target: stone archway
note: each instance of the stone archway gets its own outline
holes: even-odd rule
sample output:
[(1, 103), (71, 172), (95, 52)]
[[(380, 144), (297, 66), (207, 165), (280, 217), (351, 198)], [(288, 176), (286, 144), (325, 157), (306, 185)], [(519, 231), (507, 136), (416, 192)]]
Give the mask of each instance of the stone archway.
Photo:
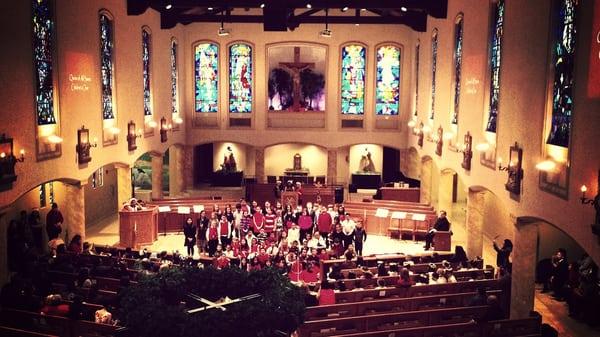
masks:
[(406, 175), (411, 178), (416, 179), (420, 179), (421, 169), (421, 161), (418, 152), (414, 147), (410, 147), (408, 151), (408, 166), (406, 171)]
[(439, 210), (445, 210), (449, 218), (452, 219), (453, 217), (453, 203), (455, 203), (458, 197), (457, 193), (458, 185), (458, 176), (455, 170), (449, 169), (445, 169), (441, 171), (440, 175), (438, 193), (438, 206)]
[(432, 200), (432, 180), (433, 162), (432, 158), (428, 156), (424, 156), (421, 160), (421, 185), (420, 198), (420, 202), (426, 204), (431, 204)]

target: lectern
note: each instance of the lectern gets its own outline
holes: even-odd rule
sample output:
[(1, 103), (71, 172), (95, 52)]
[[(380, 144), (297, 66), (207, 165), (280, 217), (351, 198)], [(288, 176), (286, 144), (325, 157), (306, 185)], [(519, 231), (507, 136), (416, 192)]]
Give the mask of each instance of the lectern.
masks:
[(296, 208), (298, 204), (298, 193), (294, 191), (283, 191), (281, 195), (281, 202), (284, 207), (285, 208), (289, 203), (292, 207), (292, 210)]
[(123, 210), (119, 211), (119, 224), (120, 246), (129, 247), (139, 250), (142, 245), (151, 245), (157, 240), (158, 232), (158, 207), (154, 206), (144, 210), (136, 211), (129, 211)]

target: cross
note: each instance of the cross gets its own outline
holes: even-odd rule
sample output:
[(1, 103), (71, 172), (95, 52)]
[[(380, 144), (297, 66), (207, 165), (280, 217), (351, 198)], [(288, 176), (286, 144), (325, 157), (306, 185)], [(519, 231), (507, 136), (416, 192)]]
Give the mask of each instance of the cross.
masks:
[(296, 112), (300, 111), (300, 100), (301, 94), (300, 77), (300, 73), (302, 70), (315, 67), (315, 64), (313, 63), (300, 62), (300, 47), (294, 47), (294, 62), (280, 62), (279, 64), (287, 69), (292, 73), (293, 79), (293, 104), (292, 111)]

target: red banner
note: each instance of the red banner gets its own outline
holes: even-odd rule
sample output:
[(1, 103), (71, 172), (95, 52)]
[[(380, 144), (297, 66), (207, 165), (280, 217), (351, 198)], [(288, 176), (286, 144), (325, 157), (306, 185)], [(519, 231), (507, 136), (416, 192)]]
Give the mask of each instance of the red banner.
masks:
[(596, 0), (594, 4), (594, 10), (592, 28), (592, 35), (590, 53), (588, 76), (588, 98), (600, 98), (600, 0)]

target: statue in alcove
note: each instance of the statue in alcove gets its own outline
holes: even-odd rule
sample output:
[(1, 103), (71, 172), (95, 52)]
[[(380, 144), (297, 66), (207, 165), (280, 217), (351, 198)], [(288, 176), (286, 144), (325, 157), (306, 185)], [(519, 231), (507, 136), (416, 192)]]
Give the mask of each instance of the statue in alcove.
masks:
[(293, 169), (294, 171), (298, 171), (302, 170), (302, 158), (300, 154), (298, 153), (296, 153), (293, 158)]
[(361, 158), (361, 160), (359, 164), (359, 172), (370, 173), (375, 172), (375, 169), (374, 164), (372, 160), (370, 151), (366, 148)]

